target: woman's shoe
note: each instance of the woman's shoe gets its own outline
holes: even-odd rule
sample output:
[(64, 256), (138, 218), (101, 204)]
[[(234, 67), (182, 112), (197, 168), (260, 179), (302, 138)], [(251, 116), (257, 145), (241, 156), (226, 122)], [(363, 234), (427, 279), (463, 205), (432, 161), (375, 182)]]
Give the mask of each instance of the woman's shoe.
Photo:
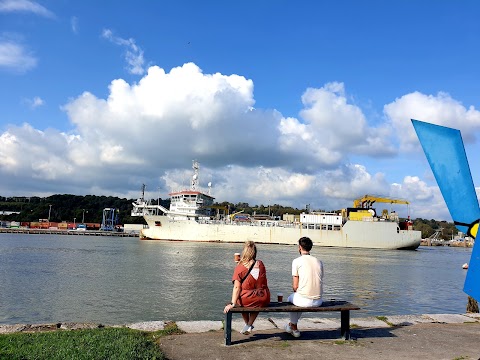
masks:
[(246, 324), (240, 332), (241, 334), (248, 335), (252, 332), (254, 327), (252, 326), (254, 325), (248, 325)]

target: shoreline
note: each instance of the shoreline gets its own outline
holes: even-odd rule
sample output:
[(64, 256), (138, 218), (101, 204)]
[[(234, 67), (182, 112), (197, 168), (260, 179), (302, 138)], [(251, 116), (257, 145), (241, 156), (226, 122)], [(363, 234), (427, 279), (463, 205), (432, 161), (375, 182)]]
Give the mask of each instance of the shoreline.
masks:
[[(34, 324), (0, 324), (0, 335), (18, 332), (35, 332), (65, 330), (89, 329), (109, 327), (125, 327), (142, 331), (154, 331), (163, 330), (167, 324), (176, 323), (179, 329), (187, 333), (199, 333), (223, 330), (223, 320), (179, 321), (163, 320), (147, 321), (125, 324), (112, 325), (89, 322), (65, 322)], [(350, 323), (351, 329), (362, 328), (385, 328), (411, 326), (418, 324), (461, 324), (480, 323), (480, 313), (466, 313), (462, 314), (433, 314), (381, 316), (357, 318), (351, 316)], [(309, 330), (340, 329), (340, 320), (335, 318), (301, 317), (299, 329)], [(272, 319), (261, 313), (255, 323), (255, 331), (282, 329), (283, 324), (288, 322), (288, 317)], [(235, 316), (232, 320), (232, 331), (240, 332), (244, 325), (241, 316)]]
[(139, 234), (135, 233), (116, 232), (112, 231), (92, 230), (85, 230), (81, 231), (75, 230), (51, 229), (45, 229), (23, 228), (0, 228), (0, 233), (25, 234), (31, 234), (36, 235), (40, 234), (63, 235), (69, 235), (92, 236), (102, 236), (125, 237), (139, 237)]

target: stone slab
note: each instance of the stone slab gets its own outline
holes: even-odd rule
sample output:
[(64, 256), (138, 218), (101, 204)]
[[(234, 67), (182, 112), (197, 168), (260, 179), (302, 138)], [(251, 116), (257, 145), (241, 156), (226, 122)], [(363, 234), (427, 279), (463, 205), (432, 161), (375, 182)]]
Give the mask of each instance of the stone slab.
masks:
[(96, 323), (75, 323), (72, 322), (68, 323), (61, 323), (60, 328), (60, 329), (65, 330), (71, 330), (90, 329), (94, 329), (104, 327), (104, 325)]
[(446, 323), (451, 324), (460, 323), (471, 322), (471, 318), (468, 317), (463, 315), (457, 314), (424, 314), (427, 316), (431, 318), (436, 322), (441, 323)]
[(359, 327), (376, 328), (387, 328), (391, 326), (386, 322), (382, 320), (380, 320), (375, 317), (369, 317), (367, 318), (351, 318), (350, 321), (351, 326), (355, 325)]
[(433, 319), (429, 318), (423, 317), (423, 315), (395, 315), (391, 316), (387, 316), (385, 320), (395, 326), (407, 326), (422, 323), (429, 323), (433, 322)]
[(16, 324), (14, 325), (0, 325), (0, 334), (5, 334), (19, 332), (24, 330), (26, 326), (27, 325), (21, 324)]
[(147, 322), (140, 322), (127, 325), (126, 326), (126, 327), (137, 330), (148, 331), (153, 331), (164, 330), (165, 325), (165, 321), (149, 321)]
[(480, 321), (480, 313), (467, 313), (463, 315), (466, 316), (470, 318), (475, 319), (478, 321)]
[(223, 327), (222, 321), (178, 321), (176, 323), (179, 329), (188, 333), (200, 333), (204, 332), (221, 330)]

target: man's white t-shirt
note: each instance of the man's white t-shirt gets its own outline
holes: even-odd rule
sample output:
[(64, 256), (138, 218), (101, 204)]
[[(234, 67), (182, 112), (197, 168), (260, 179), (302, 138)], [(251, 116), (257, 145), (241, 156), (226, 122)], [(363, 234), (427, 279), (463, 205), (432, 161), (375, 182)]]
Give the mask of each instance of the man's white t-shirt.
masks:
[(296, 293), (306, 298), (313, 299), (321, 299), (323, 295), (323, 263), (315, 257), (311, 255), (303, 255), (293, 260), (292, 265), (292, 276), (299, 276), (299, 282)]

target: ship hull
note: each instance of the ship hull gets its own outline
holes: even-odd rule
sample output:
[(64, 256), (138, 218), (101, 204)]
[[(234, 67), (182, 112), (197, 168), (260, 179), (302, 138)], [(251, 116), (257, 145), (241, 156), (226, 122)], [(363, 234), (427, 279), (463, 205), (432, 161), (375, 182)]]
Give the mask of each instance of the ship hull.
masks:
[(421, 232), (412, 230), (400, 230), (397, 223), (384, 221), (348, 221), (337, 230), (325, 230), (317, 229), (313, 226), (303, 226), (299, 224), (289, 226), (253, 225), (238, 223), (203, 223), (193, 220), (186, 220), (174, 221), (167, 216), (153, 215), (144, 215), (149, 228), (142, 230), (140, 235), (141, 239), (160, 240), (193, 241), (242, 243), (248, 240), (265, 244), (298, 244), (298, 238), (305, 236), (311, 238), (315, 246), (354, 248), (395, 249), (415, 249), (420, 245), (421, 237)]

